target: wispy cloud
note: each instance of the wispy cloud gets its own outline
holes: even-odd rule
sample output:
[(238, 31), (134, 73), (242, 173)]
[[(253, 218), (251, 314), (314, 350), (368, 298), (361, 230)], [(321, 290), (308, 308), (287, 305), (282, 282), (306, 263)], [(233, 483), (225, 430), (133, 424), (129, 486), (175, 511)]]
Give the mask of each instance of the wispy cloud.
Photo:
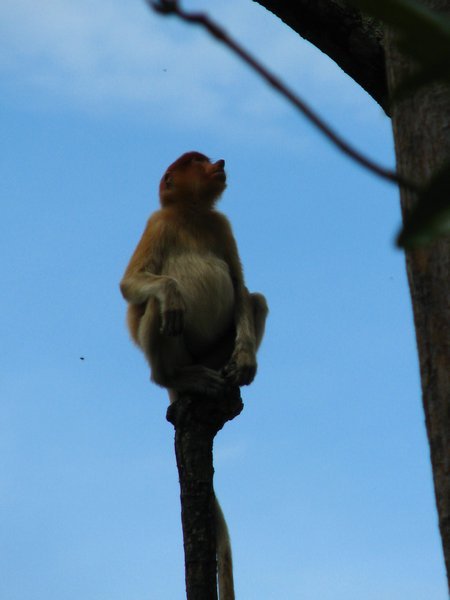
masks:
[[(0, 67), (9, 86), (19, 86), (49, 98), (83, 108), (107, 113), (119, 109), (138, 111), (150, 117), (168, 113), (175, 124), (220, 128), (232, 131), (239, 127), (239, 122), (254, 121), (259, 130), (264, 117), (270, 117), (267, 135), (276, 135), (276, 120), (291, 110), (251, 74), (235, 57), (196, 28), (190, 28), (171, 19), (163, 19), (150, 12), (144, 2), (124, 3), (112, 0), (80, 0), (75, 3), (65, 0), (44, 0), (38, 4), (30, 0), (3, 0), (0, 6)], [(216, 16), (255, 52), (285, 76), (312, 86), (332, 87), (342, 83), (338, 70), (312, 48), (300, 42), (298, 36), (259, 7), (230, 1), (214, 3)]]

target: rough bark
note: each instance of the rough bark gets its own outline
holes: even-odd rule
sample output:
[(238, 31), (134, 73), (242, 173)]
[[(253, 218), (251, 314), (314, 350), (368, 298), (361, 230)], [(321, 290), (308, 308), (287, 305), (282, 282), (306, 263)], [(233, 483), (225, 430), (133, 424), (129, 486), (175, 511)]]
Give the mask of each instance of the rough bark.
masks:
[[(408, 252), (406, 256), (407, 271), (412, 300), (421, 375), (423, 403), (432, 464), (435, 493), (439, 517), (439, 523), (448, 577), (450, 582), (450, 237), (445, 237), (429, 246)], [(445, 163), (450, 160), (450, 88), (437, 84), (420, 91), (393, 107), (392, 118), (397, 160), (397, 167), (400, 174), (420, 184)], [(411, 66), (396, 48), (394, 35), (388, 32), (386, 36), (386, 57), (389, 85), (394, 89), (411, 70)], [(408, 217), (416, 199), (414, 194), (407, 190), (401, 190), (401, 201), (403, 216)], [(450, 12), (450, 0), (425, 0), (428, 6)]]
[(167, 412), (167, 419), (175, 426), (175, 448), (180, 485), (181, 510), (185, 558), (185, 575), (187, 600), (217, 600), (217, 577), (213, 474), (213, 441), (216, 434), (226, 422), (239, 414), (243, 407), (238, 387), (231, 390), (222, 398), (211, 398), (200, 396), (182, 396), (170, 406)]
[(276, 15), (301, 36), (309, 41), (335, 61), (340, 67), (374, 98), (387, 113), (389, 109), (384, 56), (382, 28), (372, 19), (361, 15), (359, 11), (340, 0), (254, 0)]
[[(421, 376), (423, 403), (430, 449), (437, 508), (448, 578), (450, 582), (450, 242), (448, 236), (425, 249), (408, 252), (406, 258), (408, 276), (413, 308)], [(385, 40), (376, 25), (340, 0), (256, 0), (279, 17), (301, 35), (327, 54), (360, 85), (388, 112), (386, 74), (391, 88), (395, 87), (411, 67), (397, 50), (389, 33)], [(398, 104), (392, 112), (398, 171), (401, 175), (419, 183), (424, 181), (437, 168), (450, 158), (450, 94), (448, 88), (435, 85)], [(404, 217), (408, 215), (415, 201), (414, 194), (402, 189), (401, 202)], [(423, 0), (425, 5), (450, 14), (450, 0)]]

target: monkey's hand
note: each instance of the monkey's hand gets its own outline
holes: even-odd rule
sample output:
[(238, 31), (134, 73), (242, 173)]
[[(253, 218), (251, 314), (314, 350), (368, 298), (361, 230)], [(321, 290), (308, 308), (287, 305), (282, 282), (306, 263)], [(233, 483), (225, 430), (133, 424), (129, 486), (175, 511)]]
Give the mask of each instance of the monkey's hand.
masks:
[(168, 278), (165, 288), (164, 301), (161, 314), (161, 326), (160, 330), (163, 335), (172, 336), (179, 336), (183, 331), (184, 325), (185, 303), (175, 280)]
[(224, 368), (222, 372), (227, 381), (240, 386), (251, 384), (256, 374), (257, 368), (256, 355), (254, 349), (243, 346), (237, 346), (234, 351), (228, 363)]

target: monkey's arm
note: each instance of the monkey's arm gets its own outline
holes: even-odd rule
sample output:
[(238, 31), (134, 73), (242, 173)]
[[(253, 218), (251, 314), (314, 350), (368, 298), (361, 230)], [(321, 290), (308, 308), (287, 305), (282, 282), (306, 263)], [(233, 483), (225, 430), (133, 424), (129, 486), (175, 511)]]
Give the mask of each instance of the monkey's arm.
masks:
[(227, 239), (226, 246), (226, 261), (229, 267), (235, 294), (234, 319), (236, 331), (235, 346), (230, 360), (224, 370), (224, 374), (239, 385), (248, 385), (253, 381), (257, 368), (256, 353), (257, 347), (252, 305), (250, 295), (245, 285), (242, 267), (236, 243), (230, 227), (227, 222), (225, 228)]
[(131, 275), (126, 275), (120, 283), (120, 287), (123, 297), (131, 304), (146, 304), (150, 298), (155, 298), (158, 302), (160, 308), (161, 324), (160, 330), (163, 335), (174, 336), (180, 335), (184, 327), (184, 322), (185, 304), (176, 281), (170, 277), (155, 275), (148, 272)]
[(253, 380), (256, 374), (257, 367), (256, 354), (256, 340), (253, 315), (249, 292), (244, 285), (235, 285), (235, 323), (236, 331), (235, 346), (230, 360), (224, 371), (225, 376), (233, 380), (239, 385), (249, 385)]
[(184, 323), (185, 304), (176, 281), (169, 277), (155, 275), (149, 272), (125, 276), (121, 282), (120, 287), (122, 294), (127, 301), (132, 304), (146, 304), (150, 298), (155, 298), (159, 303), (161, 318), (161, 333), (165, 335), (174, 336), (182, 334)]
[(185, 304), (176, 281), (171, 277), (159, 275), (163, 258), (163, 247), (161, 243), (161, 227), (158, 227), (158, 218), (156, 214), (149, 221), (145, 231), (130, 261), (120, 285), (120, 289), (123, 296), (130, 304), (146, 304), (150, 298), (155, 298), (158, 302), (161, 314), (161, 333), (168, 335), (180, 335), (183, 329), (184, 321)]
[(142, 304), (148, 301), (149, 297), (153, 297), (163, 304), (166, 300), (166, 296), (171, 294), (172, 288), (176, 289), (177, 285), (174, 279), (166, 276), (156, 275), (147, 271), (130, 274), (126, 273), (120, 283), (120, 290), (125, 300), (132, 304)]

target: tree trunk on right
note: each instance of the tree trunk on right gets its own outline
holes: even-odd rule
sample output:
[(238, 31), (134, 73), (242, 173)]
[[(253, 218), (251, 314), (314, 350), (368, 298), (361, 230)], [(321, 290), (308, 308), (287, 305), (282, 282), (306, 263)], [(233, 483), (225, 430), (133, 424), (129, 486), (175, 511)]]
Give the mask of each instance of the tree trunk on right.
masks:
[[(450, 238), (447, 236), (426, 247), (406, 252), (407, 271), (412, 300), (420, 367), (424, 410), (432, 464), (435, 493), (439, 517), (439, 523), (448, 577), (450, 581)], [(392, 107), (392, 119), (398, 172), (406, 178), (421, 185), (438, 169), (450, 160), (450, 91), (448, 87), (437, 84), (419, 91)], [(390, 91), (394, 90), (411, 70), (411, 65), (397, 49), (394, 33), (387, 31), (385, 38), (386, 67)], [(414, 192), (403, 189), (400, 193), (403, 217), (407, 218), (416, 200)], [(431, 8), (450, 13), (450, 0), (427, 0), (423, 3)]]

